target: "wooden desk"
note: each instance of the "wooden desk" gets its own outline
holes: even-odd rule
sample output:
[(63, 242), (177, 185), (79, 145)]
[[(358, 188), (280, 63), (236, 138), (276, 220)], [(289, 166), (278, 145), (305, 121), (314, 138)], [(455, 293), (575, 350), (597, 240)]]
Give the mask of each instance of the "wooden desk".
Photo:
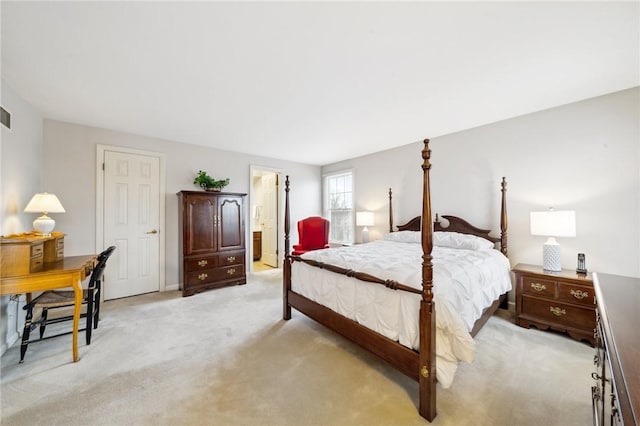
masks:
[(53, 289), (72, 287), (75, 295), (75, 304), (73, 318), (72, 348), (74, 363), (79, 360), (77, 339), (82, 301), (82, 282), (91, 272), (97, 260), (97, 255), (63, 257), (63, 260), (45, 265), (41, 271), (19, 276), (0, 279), (0, 295), (7, 295), (28, 293)]

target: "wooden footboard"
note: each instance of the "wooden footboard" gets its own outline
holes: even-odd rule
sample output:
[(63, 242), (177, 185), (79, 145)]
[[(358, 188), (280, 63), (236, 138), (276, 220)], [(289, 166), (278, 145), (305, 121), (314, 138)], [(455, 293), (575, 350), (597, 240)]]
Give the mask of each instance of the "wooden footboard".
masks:
[(414, 380), (418, 380), (418, 370), (419, 358), (418, 353), (362, 325), (335, 312), (330, 309), (290, 290), (288, 297), (290, 303), (295, 309), (371, 352), (384, 360), (401, 372)]

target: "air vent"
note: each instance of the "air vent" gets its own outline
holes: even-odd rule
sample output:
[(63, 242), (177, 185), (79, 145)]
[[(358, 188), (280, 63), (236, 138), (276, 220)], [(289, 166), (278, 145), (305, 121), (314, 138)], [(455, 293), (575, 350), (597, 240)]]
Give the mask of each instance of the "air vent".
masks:
[(11, 114), (2, 107), (0, 107), (0, 122), (9, 129), (11, 128)]

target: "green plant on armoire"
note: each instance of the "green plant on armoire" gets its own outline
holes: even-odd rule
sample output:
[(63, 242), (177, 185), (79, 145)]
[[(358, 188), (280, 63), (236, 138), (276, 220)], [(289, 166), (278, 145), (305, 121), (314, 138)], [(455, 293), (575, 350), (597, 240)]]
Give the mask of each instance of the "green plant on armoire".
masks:
[(208, 175), (206, 171), (200, 170), (197, 175), (194, 179), (193, 183), (207, 191), (219, 192), (223, 188), (229, 184), (230, 180), (229, 178), (217, 180)]

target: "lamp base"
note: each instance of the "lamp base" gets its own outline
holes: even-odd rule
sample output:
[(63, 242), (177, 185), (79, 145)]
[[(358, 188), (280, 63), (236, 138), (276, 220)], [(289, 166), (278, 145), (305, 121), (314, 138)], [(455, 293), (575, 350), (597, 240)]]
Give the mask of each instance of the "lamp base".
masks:
[(44, 214), (33, 221), (33, 227), (35, 231), (42, 236), (48, 237), (51, 236), (51, 232), (55, 227), (55, 220), (52, 219), (45, 214)]
[(368, 243), (369, 241), (369, 232), (367, 228), (365, 226), (362, 231), (362, 243)]
[(547, 271), (557, 272), (561, 271), (561, 253), (559, 244), (555, 240), (554, 238), (549, 238), (543, 246), (543, 269)]

